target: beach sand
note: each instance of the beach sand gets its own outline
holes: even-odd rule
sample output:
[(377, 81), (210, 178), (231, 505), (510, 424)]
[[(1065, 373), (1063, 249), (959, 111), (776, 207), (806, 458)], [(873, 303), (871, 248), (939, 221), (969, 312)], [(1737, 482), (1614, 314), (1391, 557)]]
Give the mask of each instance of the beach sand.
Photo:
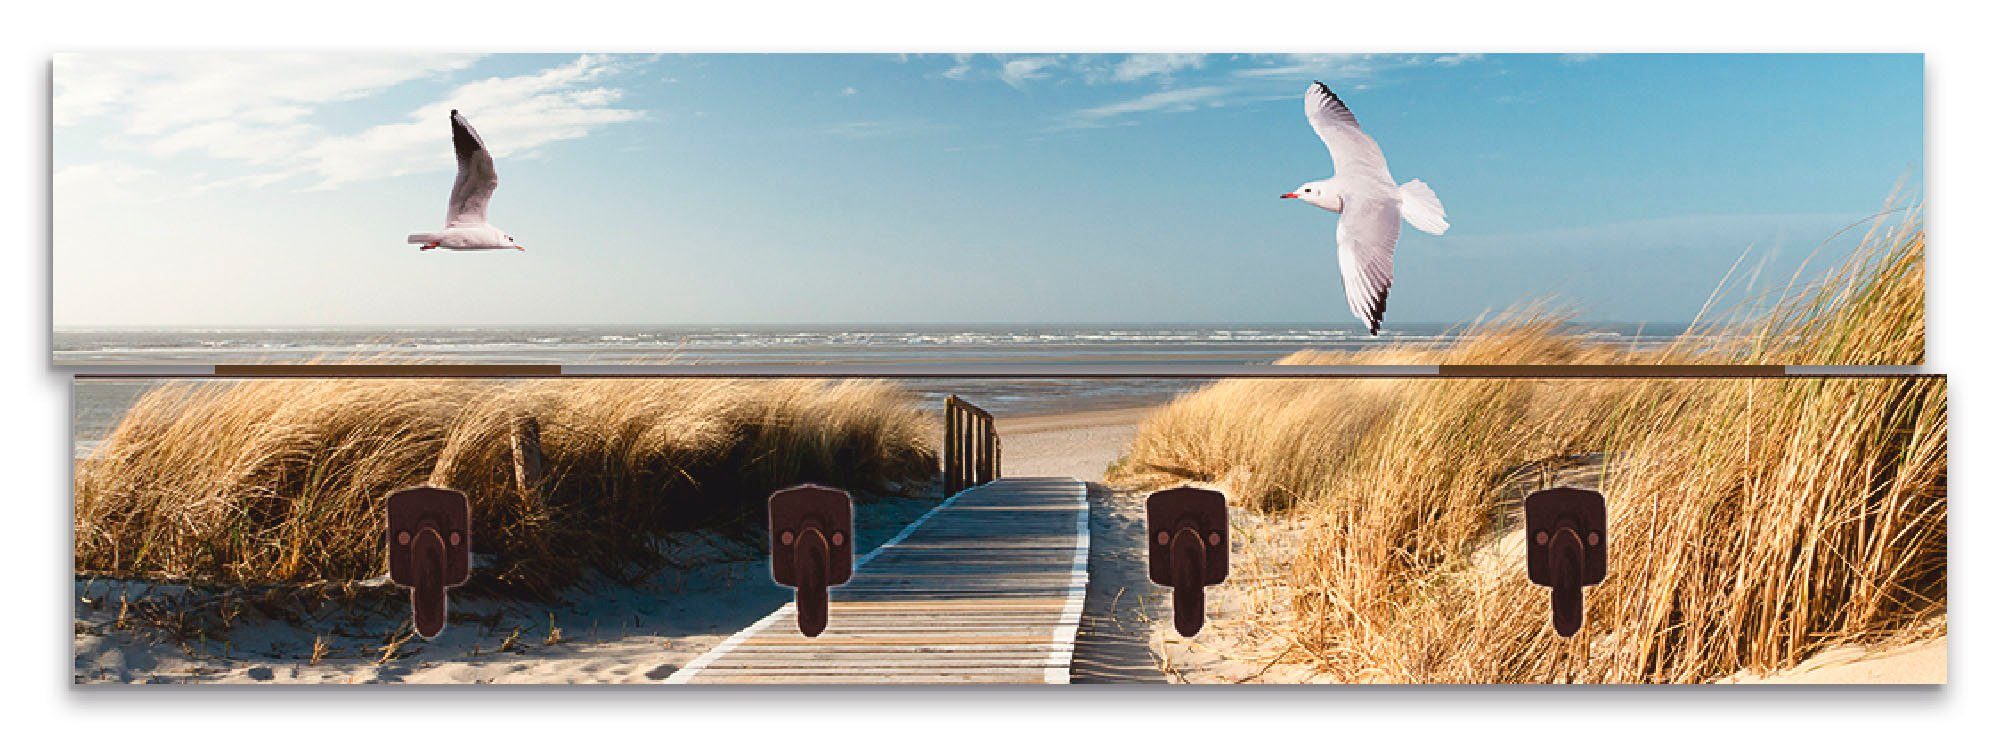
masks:
[(1152, 406), (1009, 418), (1003, 415), (995, 420), (1002, 437), (1003, 473), (1012, 476), (1072, 476), (1087, 482), (1101, 482), (1109, 465), (1123, 455), (1135, 434), (1137, 423), (1152, 411)]
[(1939, 636), (1907, 644), (1887, 646), (1865, 646), (1855, 645), (1830, 648), (1792, 668), (1762, 676), (1743, 672), (1720, 682), (1727, 683), (1774, 685), (1841, 684), (1862, 683), (1892, 685), (1925, 685), (1945, 683), (1947, 670), (1947, 637)]

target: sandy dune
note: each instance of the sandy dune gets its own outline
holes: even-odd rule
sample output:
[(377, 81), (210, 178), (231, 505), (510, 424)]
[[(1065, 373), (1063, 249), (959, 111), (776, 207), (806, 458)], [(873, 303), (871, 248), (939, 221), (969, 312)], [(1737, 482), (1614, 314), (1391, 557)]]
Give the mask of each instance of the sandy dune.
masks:
[(1777, 685), (1868, 683), (1890, 685), (1925, 685), (1946, 683), (1947, 669), (1947, 639), (1942, 636), (1904, 645), (1887, 647), (1847, 646), (1831, 648), (1790, 669), (1762, 676), (1745, 673), (1722, 681), (1726, 683)]

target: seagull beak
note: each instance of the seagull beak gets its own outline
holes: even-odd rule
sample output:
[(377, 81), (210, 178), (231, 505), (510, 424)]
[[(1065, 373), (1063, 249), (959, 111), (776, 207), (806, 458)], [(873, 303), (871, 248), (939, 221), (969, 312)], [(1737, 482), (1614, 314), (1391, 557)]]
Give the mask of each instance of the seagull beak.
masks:
[(1288, 193), (1290, 192), (1280, 195), (1280, 199), (1297, 199), (1298, 195), (1295, 193)]

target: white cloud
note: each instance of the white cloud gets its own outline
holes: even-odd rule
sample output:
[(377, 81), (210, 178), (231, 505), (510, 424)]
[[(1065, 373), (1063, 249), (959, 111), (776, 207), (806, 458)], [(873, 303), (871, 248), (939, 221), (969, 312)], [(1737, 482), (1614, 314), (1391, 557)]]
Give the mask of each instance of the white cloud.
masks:
[(62, 54), (55, 59), (55, 124), (63, 127), (105, 115), (119, 115), (124, 130), (135, 135), (156, 136), (208, 122), (234, 119), (266, 124), (296, 122), (317, 106), (361, 98), (402, 83), (464, 69), (479, 58), (465, 55), (260, 53), (154, 54)]
[(1136, 54), (1127, 57), (1119, 62), (1112, 70), (1112, 78), (1117, 81), (1135, 81), (1151, 76), (1169, 76), (1178, 71), (1185, 69), (1199, 69), (1205, 64), (1205, 56), (1200, 54)]
[(1029, 84), (1040, 80), (1081, 81), (1088, 84), (1137, 82), (1155, 78), (1167, 82), (1178, 72), (1203, 68), (1209, 59), (1204, 54), (1135, 54), (1122, 56), (1090, 54), (1077, 55), (1007, 56), (990, 56), (991, 67), (977, 55), (959, 54), (953, 56), (953, 65), (940, 74), (943, 78), (958, 80), (995, 78), (1017, 89), (1025, 89)]
[(1071, 64), (1063, 56), (1031, 56), (1009, 57), (1002, 55), (953, 54), (953, 65), (939, 74), (942, 78), (959, 81), (978, 79), (997, 79), (1017, 89), (1025, 89), (1030, 82), (1053, 77)]
[(1069, 116), (1068, 127), (1097, 127), (1113, 124), (1123, 117), (1138, 114), (1160, 112), (1185, 112), (1217, 105), (1228, 90), (1219, 86), (1202, 86), (1159, 91), (1131, 99), (1076, 111)]
[(642, 111), (613, 107), (623, 92), (593, 84), (618, 68), (605, 57), (581, 56), (572, 62), (529, 75), (487, 78), (460, 86), (441, 100), (417, 109), (407, 122), (375, 126), (354, 135), (325, 138), (305, 152), (305, 168), (320, 177), (319, 189), (354, 181), (455, 167), (448, 151), (448, 113), (456, 108), (475, 124), (496, 157), (527, 156), (548, 143), (585, 137), (594, 127), (642, 118)]
[(1327, 81), (1358, 81), (1370, 79), (1388, 71), (1428, 64), (1455, 66), (1484, 59), (1484, 54), (1459, 54), (1439, 56), (1396, 54), (1287, 54), (1270, 58), (1266, 65), (1239, 70), (1235, 74), (1246, 77), (1309, 77)]
[(443, 77), (471, 66), (478, 57), (426, 55), (218, 54), (92, 55), (64, 55), (56, 60), (55, 122), (61, 128), (101, 119), (113, 123), (118, 131), (103, 148), (159, 158), (197, 156), (247, 169), (221, 178), (197, 182), (197, 186), (260, 186), (298, 177), (313, 178), (321, 189), (355, 181), (449, 167), (447, 111), (457, 107), (474, 119), (497, 156), (528, 155), (543, 144), (585, 136), (597, 126), (641, 117), (642, 112), (614, 107), (622, 92), (599, 82), (620, 68), (612, 59), (587, 56), (535, 73), (473, 81), (449, 91), (442, 100), (417, 108), (409, 122), (379, 125), (348, 135), (331, 134), (315, 117), (338, 105), (367, 98), (410, 81)]
[(287, 174), (256, 174), (216, 178), (205, 173), (176, 177), (160, 170), (117, 160), (100, 160), (87, 163), (64, 166), (56, 170), (53, 176), (53, 188), (59, 203), (89, 203), (85, 206), (100, 206), (114, 202), (158, 202), (195, 196), (214, 190), (235, 187), (258, 187), (288, 178)]
[(58, 193), (78, 188), (107, 193), (125, 193), (147, 182), (158, 175), (157, 171), (123, 162), (113, 161), (99, 161), (62, 167), (53, 174), (52, 188)]
[(843, 96), (853, 96), (859, 93), (856, 87), (848, 86), (843, 88), (839, 93)]
[(1574, 53), (1560, 55), (1559, 62), (1566, 64), (1579, 64), (1594, 61), (1601, 57), (1601, 54), (1591, 53)]
[[(1306, 79), (1319, 79), (1339, 86), (1342, 90), (1364, 90), (1387, 71), (1428, 66), (1454, 67), (1483, 60), (1483, 54), (1426, 55), (1310, 54), (1287, 54), (1255, 57), (1251, 66), (1226, 72), (1233, 78), (1202, 86), (1173, 87), (1142, 96), (1076, 111), (1065, 116), (1058, 129), (1091, 128), (1132, 124), (1132, 116), (1151, 113), (1175, 113), (1296, 98), (1297, 92), (1274, 89), (1280, 83), (1295, 82), (1302, 88)], [(1201, 68), (1207, 60), (1200, 55), (1131, 55), (1112, 67), (1109, 78), (1118, 81), (1133, 81), (1155, 77), (1167, 77), (1178, 71)], [(1070, 65), (1082, 69), (1083, 62)]]
[(1028, 82), (1049, 76), (1050, 68), (1058, 64), (1060, 60), (1054, 57), (1025, 57), (1023, 58), (1009, 59), (1002, 64), (999, 75), (1003, 82), (1018, 89), (1024, 88)]
[(1315, 75), (1325, 78), (1343, 78), (1363, 76), (1374, 68), (1370, 65), (1368, 54), (1285, 54), (1274, 58), (1269, 65), (1244, 69), (1235, 72), (1240, 76), (1254, 77), (1302, 76)]
[(971, 61), (973, 56), (969, 54), (953, 54), (954, 65), (941, 73), (944, 78), (955, 80), (964, 80), (971, 71)]
[(121, 56), (91, 57), (87, 63), (78, 54), (59, 54), (54, 59), (54, 86), (52, 104), (53, 123), (58, 129), (107, 113), (127, 96), (134, 79), (144, 74), (147, 65), (136, 59)]

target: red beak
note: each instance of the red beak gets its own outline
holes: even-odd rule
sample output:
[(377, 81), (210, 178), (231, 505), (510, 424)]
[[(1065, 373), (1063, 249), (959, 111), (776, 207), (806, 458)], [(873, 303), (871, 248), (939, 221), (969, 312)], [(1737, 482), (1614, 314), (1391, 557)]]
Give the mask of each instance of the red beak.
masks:
[(1280, 199), (1297, 199), (1298, 195), (1295, 193), (1287, 193), (1280, 195)]

